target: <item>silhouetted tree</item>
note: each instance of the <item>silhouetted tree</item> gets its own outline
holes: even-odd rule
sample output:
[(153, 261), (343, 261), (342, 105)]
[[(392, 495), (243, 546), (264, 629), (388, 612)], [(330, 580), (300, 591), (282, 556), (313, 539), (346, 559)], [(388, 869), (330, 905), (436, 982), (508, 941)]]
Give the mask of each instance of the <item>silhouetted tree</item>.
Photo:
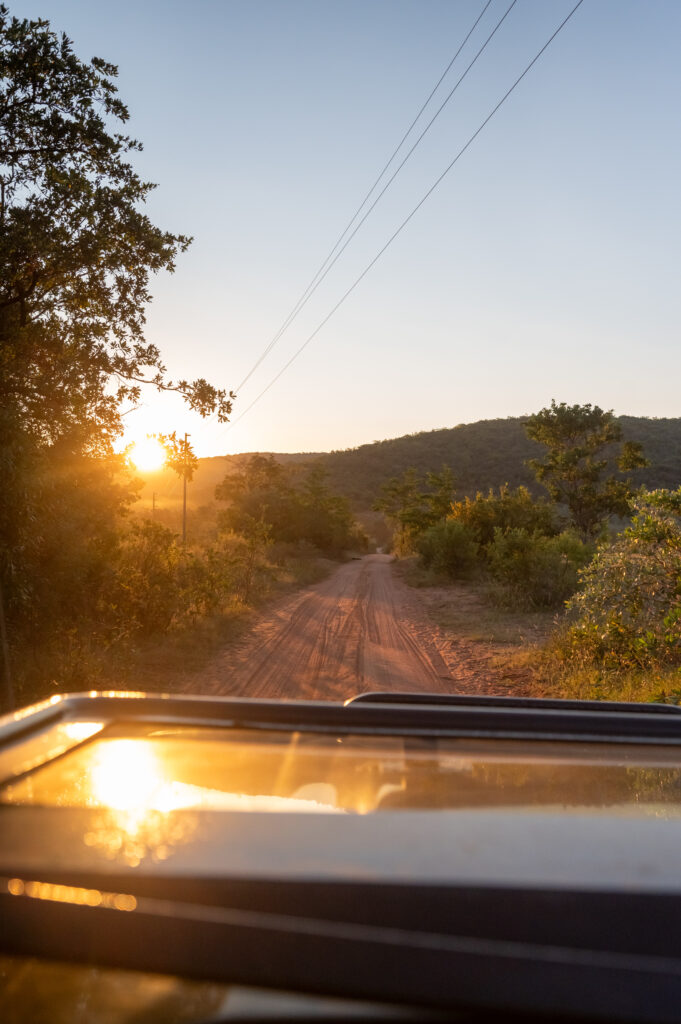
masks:
[(257, 524), (265, 524), (272, 541), (293, 542), (306, 541), (325, 553), (335, 555), (346, 549), (366, 546), (366, 538), (355, 524), (348, 500), (328, 489), (324, 467), (314, 465), (301, 474), (284, 468), (273, 456), (253, 455), (240, 471), (228, 475), (216, 489), (216, 498), (228, 505), (218, 518), (220, 526), (248, 538)]
[(613, 515), (627, 516), (633, 489), (630, 479), (621, 477), (621, 473), (647, 465), (641, 445), (635, 442), (622, 442), (622, 429), (611, 411), (604, 411), (597, 406), (557, 404), (553, 399), (550, 408), (545, 408), (528, 418), (525, 427), (528, 438), (548, 447), (544, 459), (531, 459), (528, 463), (553, 500), (567, 506), (573, 523), (584, 540), (594, 539), (604, 524)]
[(54, 440), (85, 420), (97, 423), (87, 443), (98, 450), (117, 430), (121, 401), (138, 398), (144, 382), (165, 390), (179, 391), (194, 409), (226, 419), (230, 410), (229, 397), (203, 380), (172, 382), (165, 374), (158, 348), (144, 340), (145, 305), (150, 301), (149, 276), (161, 270), (173, 270), (176, 253), (185, 250), (191, 239), (157, 229), (141, 209), (154, 186), (141, 180), (125, 157), (142, 146), (114, 127), (129, 120), (128, 110), (116, 94), (116, 66), (96, 57), (87, 64), (76, 57), (69, 39), (52, 31), (48, 21), (11, 19), (7, 8), (0, 4), (0, 342), (2, 346), (0, 401), (14, 405), (43, 440)]
[(188, 237), (157, 229), (142, 210), (153, 185), (140, 179), (127, 157), (142, 147), (121, 130), (129, 115), (115, 88), (116, 66), (98, 58), (81, 62), (66, 35), (58, 36), (44, 19), (19, 20), (0, 4), (0, 448), (4, 481), (0, 493), (0, 577), (13, 629), (69, 628), (83, 609), (97, 606), (93, 596), (104, 583), (112, 544), (115, 548), (117, 520), (130, 498), (130, 487), (117, 475), (123, 468), (112, 455), (112, 443), (121, 430), (121, 408), (139, 398), (143, 385), (180, 393), (193, 410), (227, 420), (233, 396), (202, 379), (173, 381), (166, 374), (158, 348), (144, 339), (145, 309), (150, 299), (150, 274), (173, 269), (176, 256), (190, 244)]

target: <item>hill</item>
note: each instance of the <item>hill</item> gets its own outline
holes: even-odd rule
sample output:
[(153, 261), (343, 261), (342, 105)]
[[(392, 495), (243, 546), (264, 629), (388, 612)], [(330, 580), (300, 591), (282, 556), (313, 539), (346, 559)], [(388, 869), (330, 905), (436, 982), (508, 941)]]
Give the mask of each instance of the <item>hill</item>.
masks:
[[(423, 473), (440, 470), (444, 463), (454, 471), (459, 493), (470, 494), (506, 483), (513, 487), (524, 484), (537, 493), (541, 491), (525, 461), (542, 453), (543, 448), (526, 438), (521, 417), (481, 421), (367, 444), (354, 449), (324, 453), (275, 454), (277, 459), (288, 464), (321, 460), (329, 472), (331, 487), (350, 498), (357, 511), (370, 509), (383, 482), (413, 466)], [(642, 442), (651, 466), (634, 473), (635, 482), (651, 487), (678, 487), (681, 483), (681, 418), (659, 419), (623, 416), (619, 418), (626, 439)], [(251, 456), (244, 454), (201, 459), (188, 495), (190, 506), (195, 507), (212, 503), (216, 484)], [(175, 474), (167, 470), (146, 476), (141, 496), (145, 505), (151, 504), (153, 492), (159, 505), (174, 506), (182, 500), (182, 482)]]
[[(381, 483), (413, 466), (422, 473), (439, 470), (444, 463), (452, 468), (459, 493), (471, 494), (507, 483), (513, 487), (523, 484), (538, 494), (542, 492), (525, 460), (541, 455), (545, 449), (525, 437), (522, 417), (481, 421), (451, 428), (418, 433), (362, 446), (351, 450), (333, 452), (322, 457), (334, 488), (350, 497), (357, 509), (369, 508), (379, 491)], [(623, 416), (619, 418), (625, 439), (642, 443), (651, 466), (632, 474), (636, 482), (651, 487), (678, 487), (681, 483), (681, 419), (655, 419)]]

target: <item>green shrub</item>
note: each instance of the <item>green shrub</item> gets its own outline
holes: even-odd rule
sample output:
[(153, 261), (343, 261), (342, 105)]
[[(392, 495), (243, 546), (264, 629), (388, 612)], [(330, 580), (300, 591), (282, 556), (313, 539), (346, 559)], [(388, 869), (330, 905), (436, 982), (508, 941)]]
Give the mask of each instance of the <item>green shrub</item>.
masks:
[(472, 531), (465, 525), (452, 519), (448, 519), (428, 528), (417, 538), (416, 545), (423, 565), (453, 579), (469, 577), (474, 570), (477, 560), (479, 546)]
[(349, 501), (329, 489), (326, 480), (327, 474), (318, 463), (305, 468), (281, 466), (273, 456), (253, 455), (243, 469), (226, 477), (216, 488), (216, 498), (228, 506), (218, 514), (219, 530), (234, 532), (248, 538), (252, 536), (254, 523), (267, 524), (269, 541), (285, 543), (308, 542), (330, 557), (336, 557), (351, 549), (367, 550), (367, 538), (355, 522)]
[(503, 531), (498, 526), (494, 532), (494, 540), (486, 549), (490, 573), (497, 584), (496, 595), (501, 603), (518, 605), (531, 608), (552, 608), (561, 606), (574, 594), (578, 584), (578, 571), (593, 555), (593, 548), (581, 541), (574, 533), (566, 532), (551, 538), (519, 527)]
[(111, 617), (130, 632), (152, 633), (167, 630), (175, 617), (180, 601), (179, 566), (182, 553), (175, 536), (169, 529), (151, 521), (138, 521), (132, 523), (119, 548), (114, 584), (109, 595)]
[(119, 630), (132, 635), (162, 633), (220, 610), (226, 600), (232, 596), (247, 602), (263, 590), (271, 574), (271, 569), (264, 556), (268, 543), (267, 536), (254, 531), (251, 537), (226, 536), (216, 545), (198, 549), (183, 548), (174, 533), (161, 525), (147, 520), (134, 522), (121, 543), (112, 586), (106, 596), (110, 621), (117, 622)]
[(485, 549), (494, 542), (497, 528), (504, 533), (509, 530), (519, 529), (531, 534), (546, 536), (554, 536), (558, 531), (554, 507), (542, 499), (534, 499), (526, 487), (521, 486), (513, 490), (506, 485), (500, 487), (498, 493), (491, 488), (487, 495), (479, 491), (473, 499), (468, 497), (452, 504), (450, 517), (468, 527), (473, 533), (477, 542)]
[(634, 517), (631, 525), (609, 547), (601, 549), (593, 561), (582, 573), (582, 587), (570, 604), (575, 620), (564, 635), (562, 643), (564, 655), (574, 662), (597, 663), (611, 669), (649, 668), (656, 665), (681, 663), (681, 488), (676, 491), (642, 492), (632, 503)]

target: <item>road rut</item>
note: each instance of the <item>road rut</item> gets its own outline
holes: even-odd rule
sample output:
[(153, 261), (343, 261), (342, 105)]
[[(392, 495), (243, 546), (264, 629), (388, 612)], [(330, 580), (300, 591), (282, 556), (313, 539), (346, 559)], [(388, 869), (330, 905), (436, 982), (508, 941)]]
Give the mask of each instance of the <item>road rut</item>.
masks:
[(263, 698), (343, 700), (358, 693), (373, 690), (451, 692), (459, 689), (434, 639), (432, 625), (427, 625), (418, 601), (401, 581), (393, 579), (389, 555), (371, 555), (345, 564), (327, 580), (286, 599), (264, 614), (246, 639), (225, 649), (202, 673), (194, 692)]

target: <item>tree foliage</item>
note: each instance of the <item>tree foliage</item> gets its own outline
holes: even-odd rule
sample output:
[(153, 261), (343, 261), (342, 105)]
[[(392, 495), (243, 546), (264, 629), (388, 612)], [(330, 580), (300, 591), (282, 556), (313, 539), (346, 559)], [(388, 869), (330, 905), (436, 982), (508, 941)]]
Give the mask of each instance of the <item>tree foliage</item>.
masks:
[(472, 532), (478, 544), (484, 549), (493, 543), (498, 530), (504, 533), (512, 529), (520, 529), (532, 534), (551, 536), (558, 532), (554, 508), (544, 500), (534, 498), (527, 488), (521, 486), (513, 490), (504, 484), (496, 493), (492, 488), (487, 494), (478, 492), (474, 498), (466, 497), (462, 500), (453, 503), (450, 514), (451, 518), (467, 526)]
[(499, 490), (453, 502), (448, 517), (419, 533), (415, 545), (423, 565), (453, 579), (467, 578), (476, 571), (490, 581), (494, 597), (502, 603), (533, 608), (561, 606), (574, 592), (578, 583), (577, 571), (593, 555), (593, 548), (580, 540), (573, 532), (558, 533), (554, 507), (542, 499), (534, 499), (526, 488), (502, 486)]
[(585, 540), (594, 539), (611, 516), (627, 514), (632, 493), (632, 482), (620, 474), (647, 465), (640, 443), (622, 440), (622, 429), (611, 411), (604, 411), (597, 406), (557, 404), (554, 399), (550, 405), (527, 419), (525, 428), (529, 438), (545, 446), (549, 450), (543, 459), (531, 459), (529, 464), (553, 501), (567, 506), (573, 524)]
[(446, 518), (450, 511), (454, 495), (454, 478), (450, 468), (444, 465), (439, 473), (427, 472), (425, 482), (415, 468), (408, 468), (400, 478), (393, 478), (382, 486), (380, 495), (373, 505), (374, 509), (382, 512), (395, 528), (396, 534), (394, 543), (398, 553), (405, 554), (415, 549), (417, 539), (425, 530)]
[(426, 568), (453, 579), (465, 579), (471, 576), (478, 562), (479, 546), (472, 530), (461, 522), (449, 517), (427, 528), (416, 540), (416, 546), (421, 562)]
[(142, 146), (116, 127), (128, 121), (128, 110), (116, 93), (117, 67), (97, 57), (85, 63), (74, 54), (70, 40), (53, 32), (47, 21), (13, 19), (4, 4), (0, 8), (0, 401), (17, 407), (24, 422), (44, 441), (52, 442), (73, 432), (88, 450), (102, 451), (118, 430), (121, 402), (138, 399), (142, 383), (180, 392), (194, 409), (226, 419), (230, 409), (230, 398), (203, 380), (174, 382), (166, 377), (159, 350), (144, 339), (145, 308), (150, 299), (149, 274), (174, 269), (175, 256), (186, 248), (190, 239), (155, 228), (142, 209), (153, 185), (140, 179), (126, 156)]
[(246, 537), (254, 537), (266, 526), (271, 541), (294, 543), (305, 541), (327, 554), (336, 555), (347, 549), (365, 547), (367, 540), (355, 524), (348, 500), (329, 490), (323, 467), (314, 465), (300, 472), (285, 468), (271, 456), (254, 455), (242, 469), (226, 477), (216, 488), (216, 498), (228, 505), (219, 517), (221, 527)]
[(566, 531), (557, 535), (549, 536), (519, 527), (512, 527), (504, 531), (496, 527), (493, 540), (486, 552), (490, 575), (496, 583), (493, 593), (497, 600), (514, 608), (523, 607), (532, 609), (561, 607), (576, 592), (579, 582), (579, 570), (593, 557), (593, 546), (584, 542), (573, 531)]
[(599, 663), (611, 668), (648, 668), (658, 663), (681, 663), (681, 489), (643, 492), (632, 501), (633, 522), (610, 546), (601, 549), (582, 573), (582, 587), (570, 604), (574, 620), (564, 639), (564, 654), (574, 662)]

